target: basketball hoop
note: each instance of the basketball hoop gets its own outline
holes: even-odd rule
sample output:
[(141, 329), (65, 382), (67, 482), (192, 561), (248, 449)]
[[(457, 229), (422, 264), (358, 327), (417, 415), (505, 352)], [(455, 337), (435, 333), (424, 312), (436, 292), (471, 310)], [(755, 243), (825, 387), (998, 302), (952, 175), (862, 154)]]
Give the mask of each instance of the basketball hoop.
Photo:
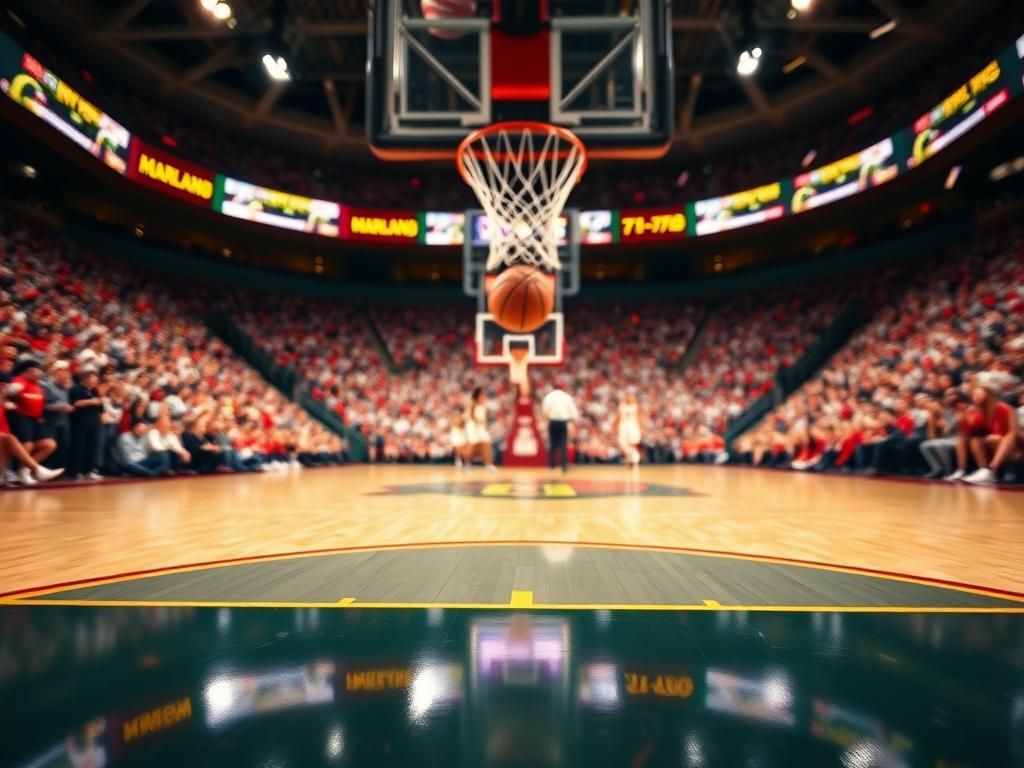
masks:
[(456, 152), (456, 165), (462, 177), (473, 190), (492, 225), (487, 270), (492, 271), (503, 265), (522, 263), (559, 270), (557, 221), (573, 188), (585, 172), (588, 160), (586, 147), (577, 136), (565, 128), (540, 122), (502, 122), (471, 132), (460, 144)]

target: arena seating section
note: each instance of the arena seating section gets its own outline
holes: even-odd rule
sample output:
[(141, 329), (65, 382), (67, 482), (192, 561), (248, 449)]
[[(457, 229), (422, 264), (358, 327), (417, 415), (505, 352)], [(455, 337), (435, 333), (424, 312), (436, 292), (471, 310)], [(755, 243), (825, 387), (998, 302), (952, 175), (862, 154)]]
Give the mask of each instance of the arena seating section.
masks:
[[(879, 443), (895, 433), (894, 423), (905, 418), (911, 448), (928, 438), (956, 438), (965, 402), (953, 400), (983, 370), (1005, 373), (1004, 400), (1024, 408), (1024, 242), (1019, 231), (981, 236), (966, 253), (955, 249), (927, 268), (915, 271), (875, 294), (876, 314), (852, 341), (830, 360), (826, 368), (781, 405), (737, 446), (740, 461), (760, 464), (879, 473), (923, 473), (927, 467), (918, 450), (867, 451), (856, 447)], [(946, 471), (954, 469), (947, 458)]]
[[(612, 426), (619, 397), (632, 387), (642, 403), (648, 461), (708, 461), (851, 471), (923, 474), (928, 468), (914, 450), (879, 456), (854, 448), (892, 435), (894, 420), (906, 415), (923, 438), (930, 411), (944, 416), (943, 435), (955, 435), (959, 424), (938, 406), (951, 390), (966, 391), (978, 371), (1003, 370), (1010, 385), (1002, 395), (1016, 405), (1024, 372), (1024, 251), (1020, 234), (997, 229), (928, 262), (705, 302), (599, 304), (570, 302), (566, 366), (531, 371), (537, 398), (557, 384), (575, 394), (584, 413), (574, 434), (574, 458), (581, 462), (615, 462), (620, 458)], [(34, 356), (46, 365), (65, 360), (76, 373), (89, 366), (100, 369), (107, 401), (104, 413), (104, 448), (97, 468), (104, 474), (121, 474), (115, 443), (134, 421), (170, 414), (174, 433), (195, 432), (227, 452), (218, 471), (344, 462), (346, 443), (312, 418), (292, 400), (306, 394), (334, 414), (338, 430), (365, 441), (371, 461), (447, 461), (450, 416), (463, 407), (470, 388), (481, 385), (489, 392), (493, 438), (500, 449), (510, 393), (506, 370), (476, 368), (472, 352), (472, 305), (354, 305), (189, 284), (86, 252), (67, 240), (3, 222), (0, 226), (0, 343), (15, 357)], [(793, 367), (846, 309), (862, 304), (869, 319), (821, 370), (726, 451), (725, 436), (738, 417), (760, 398), (781, 399), (780, 376)], [(206, 325), (215, 307), (276, 366), (294, 371), (297, 386), (285, 396), (273, 388)], [(68, 448), (63, 444), (49, 463), (63, 466)]]
[[(106, 400), (97, 461), (86, 467), (109, 475), (123, 473), (116, 440), (138, 420), (154, 421), (162, 412), (171, 415), (175, 434), (191, 432), (217, 446), (221, 458), (196, 457), (180, 471), (282, 468), (294, 464), (338, 463), (344, 456), (344, 443), (271, 387), (208, 330), (200, 314), (202, 303), (190, 298), (188, 286), (168, 287), (166, 276), (148, 277), (133, 269), (90, 254), (66, 242), (3, 222), (0, 226), (0, 342), (18, 356), (30, 354), (50, 370), (53, 363), (67, 363), (74, 375), (91, 366), (101, 374), (100, 389)], [(69, 447), (64, 439), (48, 463), (66, 467)]]

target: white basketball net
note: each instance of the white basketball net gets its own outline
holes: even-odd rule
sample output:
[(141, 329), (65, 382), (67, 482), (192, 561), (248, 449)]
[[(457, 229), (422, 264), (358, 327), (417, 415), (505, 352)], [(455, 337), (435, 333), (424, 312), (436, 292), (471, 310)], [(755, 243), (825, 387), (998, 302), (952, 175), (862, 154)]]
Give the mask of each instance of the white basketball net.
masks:
[(582, 143), (566, 130), (539, 123), (496, 125), (484, 132), (473, 134), (462, 144), (457, 158), (464, 179), (473, 189), (492, 226), (487, 269), (491, 272), (503, 265), (522, 263), (556, 269), (561, 268), (558, 252), (558, 219), (571, 192), (586, 166), (586, 153)]

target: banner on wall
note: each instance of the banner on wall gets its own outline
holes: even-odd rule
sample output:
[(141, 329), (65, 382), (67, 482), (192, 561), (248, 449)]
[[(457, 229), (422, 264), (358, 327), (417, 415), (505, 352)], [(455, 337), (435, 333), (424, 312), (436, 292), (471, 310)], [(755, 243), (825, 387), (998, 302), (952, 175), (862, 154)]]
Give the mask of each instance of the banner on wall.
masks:
[(401, 210), (355, 208), (348, 206), (342, 206), (342, 238), (367, 242), (417, 242), (421, 228), (419, 217), (415, 211)]
[(261, 223), (290, 230), (334, 237), (338, 236), (341, 208), (338, 203), (305, 197), (262, 187), (228, 177), (217, 176), (214, 195), (214, 208), (225, 215), (248, 221)]
[(620, 212), (619, 221), (619, 241), (624, 243), (675, 240), (685, 237), (687, 233), (687, 219), (682, 205), (661, 208), (628, 209)]
[(975, 75), (928, 113), (920, 117), (912, 126), (913, 134), (912, 151), (907, 163), (909, 168), (916, 167), (963, 136), (1010, 100), (1010, 91), (1003, 76), (1002, 66), (998, 60), (993, 60)]
[(693, 212), (690, 218), (693, 234), (700, 236), (714, 234), (767, 222), (783, 217), (787, 214), (788, 182), (781, 181), (721, 197), (703, 200), (693, 203)]
[(178, 198), (207, 208), (211, 206), (215, 190), (216, 174), (212, 171), (184, 160), (136, 138), (132, 144), (127, 175), (132, 180), (158, 191), (165, 192)]
[(93, 104), (28, 53), (24, 52), (7, 37), (0, 35), (0, 89), (12, 100), (58, 131), (77, 145), (117, 172), (123, 174), (127, 172), (131, 137), (129, 131)]
[(794, 192), (791, 203), (791, 212), (796, 213), (817, 208), (881, 185), (897, 177), (899, 173), (899, 163), (893, 138), (888, 138), (859, 152), (796, 177), (793, 181)]

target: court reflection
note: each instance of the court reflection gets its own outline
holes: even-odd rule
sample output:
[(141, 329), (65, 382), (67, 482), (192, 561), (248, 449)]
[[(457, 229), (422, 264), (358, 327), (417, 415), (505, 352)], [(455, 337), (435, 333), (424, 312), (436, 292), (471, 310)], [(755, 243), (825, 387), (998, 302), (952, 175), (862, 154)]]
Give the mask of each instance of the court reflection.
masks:
[(1008, 766), (1024, 764), (1024, 620), (1019, 616), (786, 613), (522, 612), (421, 611), (11, 607), (0, 610), (0, 688), (6, 746), (0, 764), (16, 766), (195, 765), (654, 766)]

